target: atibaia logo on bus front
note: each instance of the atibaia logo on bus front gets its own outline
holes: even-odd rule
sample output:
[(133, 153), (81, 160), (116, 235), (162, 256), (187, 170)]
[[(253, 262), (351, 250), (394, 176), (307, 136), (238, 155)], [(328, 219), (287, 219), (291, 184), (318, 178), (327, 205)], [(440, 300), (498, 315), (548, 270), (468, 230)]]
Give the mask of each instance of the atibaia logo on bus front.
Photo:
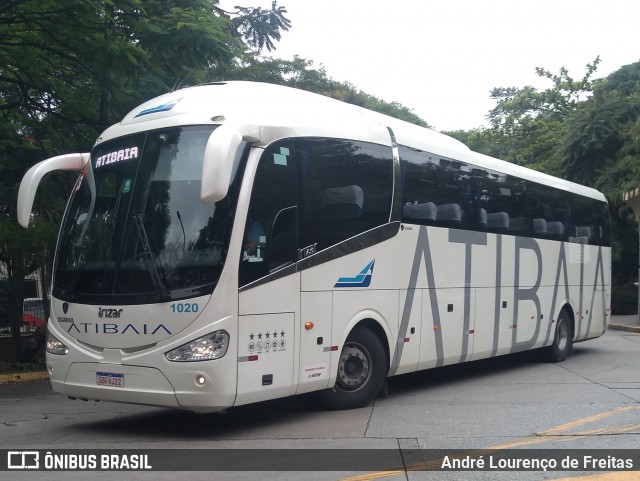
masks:
[(372, 277), (375, 262), (375, 258), (357, 275), (354, 277), (340, 277), (334, 286), (335, 288), (356, 287), (369, 287)]

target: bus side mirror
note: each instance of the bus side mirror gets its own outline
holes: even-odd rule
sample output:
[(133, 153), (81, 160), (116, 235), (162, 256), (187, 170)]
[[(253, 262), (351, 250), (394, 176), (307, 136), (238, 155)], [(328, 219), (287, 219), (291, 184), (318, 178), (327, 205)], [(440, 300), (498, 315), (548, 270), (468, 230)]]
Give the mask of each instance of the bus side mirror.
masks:
[(201, 202), (212, 204), (223, 199), (227, 194), (233, 170), (235, 158), (242, 142), (257, 143), (260, 139), (260, 127), (252, 125), (240, 125), (231, 123), (222, 125), (213, 131), (207, 144), (204, 155), (201, 189)]
[(57, 170), (81, 171), (90, 158), (90, 153), (74, 153), (53, 157), (40, 162), (30, 168), (24, 176), (19, 187), (17, 207), (17, 214), (18, 222), (25, 228), (27, 228), (30, 220), (33, 204), (38, 186), (43, 177), (48, 173)]

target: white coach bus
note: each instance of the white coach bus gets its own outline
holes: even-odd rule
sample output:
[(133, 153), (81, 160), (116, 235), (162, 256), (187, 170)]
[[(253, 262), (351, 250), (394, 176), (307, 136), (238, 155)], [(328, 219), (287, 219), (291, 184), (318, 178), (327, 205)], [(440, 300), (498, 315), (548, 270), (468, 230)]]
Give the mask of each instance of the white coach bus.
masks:
[(354, 408), (374, 400), (388, 376), (532, 349), (543, 349), (552, 361), (561, 361), (571, 352), (573, 343), (601, 336), (607, 327), (610, 302), (610, 262), (608, 205), (604, 196), (595, 190), (476, 153), (454, 139), (417, 126), (315, 94), (280, 86), (247, 82), (225, 82), (177, 90), (141, 105), (103, 133), (90, 153), (70, 154), (45, 160), (27, 172), (19, 189), (19, 223), (27, 227), (37, 186), (45, 173), (61, 168), (80, 172), (61, 227), (55, 260), (46, 362), (54, 391), (74, 398), (143, 404), (212, 412), (233, 406), (319, 390), (332, 408)]

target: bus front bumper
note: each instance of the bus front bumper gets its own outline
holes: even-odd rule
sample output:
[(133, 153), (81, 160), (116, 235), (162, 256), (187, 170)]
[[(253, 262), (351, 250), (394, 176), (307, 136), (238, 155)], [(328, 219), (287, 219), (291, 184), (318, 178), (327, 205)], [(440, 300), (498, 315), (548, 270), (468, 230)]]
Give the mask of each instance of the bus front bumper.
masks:
[[(232, 406), (236, 396), (224, 396), (222, 400), (213, 392), (214, 384), (208, 380), (206, 376), (202, 379), (195, 375), (191, 386), (181, 382), (181, 389), (177, 391), (159, 369), (148, 367), (115, 364), (75, 362), (71, 364), (65, 376), (61, 377), (54, 372), (50, 372), (50, 378), (53, 391), (78, 399), (116, 402), (181, 409), (198, 412), (216, 412)], [(199, 380), (205, 383), (200, 385)]]

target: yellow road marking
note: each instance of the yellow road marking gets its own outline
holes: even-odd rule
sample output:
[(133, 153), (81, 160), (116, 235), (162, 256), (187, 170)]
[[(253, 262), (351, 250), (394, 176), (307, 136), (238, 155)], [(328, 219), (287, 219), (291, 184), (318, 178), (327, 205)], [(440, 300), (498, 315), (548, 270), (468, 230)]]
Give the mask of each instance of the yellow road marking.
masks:
[(550, 435), (576, 427), (577, 427), (604, 419), (615, 415), (624, 412), (637, 408), (633, 406), (628, 406), (624, 407), (616, 408), (605, 412), (579, 419), (575, 421), (554, 427), (536, 434), (543, 435)]
[(405, 469), (399, 469), (397, 470), (381, 471), (379, 472), (371, 473), (345, 478), (341, 481), (368, 481), (398, 475), (405, 475)]
[[(471, 450), (455, 457), (470, 456), (484, 454), (488, 451), (497, 451), (535, 444), (540, 444), (550, 442), (563, 442), (578, 439), (582, 437), (611, 434), (617, 434), (640, 429), (640, 425), (630, 425), (615, 427), (603, 427), (576, 433), (560, 434), (564, 431), (589, 424), (634, 409), (640, 409), (640, 407), (632, 406), (626, 406), (613, 409), (560, 425), (538, 433), (534, 436), (475, 450)], [(413, 464), (401, 469), (382, 471), (344, 478), (340, 481), (369, 481), (399, 475), (404, 475), (406, 471), (423, 471), (441, 466), (444, 459), (440, 458)], [(618, 472), (576, 477), (559, 478), (555, 481), (567, 480), (574, 481), (638, 481), (638, 471)]]
[(626, 471), (622, 472), (607, 473), (594, 475), (581, 476), (564, 478), (556, 478), (556, 481), (626, 481), (637, 481), (640, 477), (640, 471)]
[(631, 426), (627, 426), (626, 428), (622, 428), (618, 431), (621, 432), (625, 432), (637, 430), (640, 430), (640, 425), (633, 425)]

